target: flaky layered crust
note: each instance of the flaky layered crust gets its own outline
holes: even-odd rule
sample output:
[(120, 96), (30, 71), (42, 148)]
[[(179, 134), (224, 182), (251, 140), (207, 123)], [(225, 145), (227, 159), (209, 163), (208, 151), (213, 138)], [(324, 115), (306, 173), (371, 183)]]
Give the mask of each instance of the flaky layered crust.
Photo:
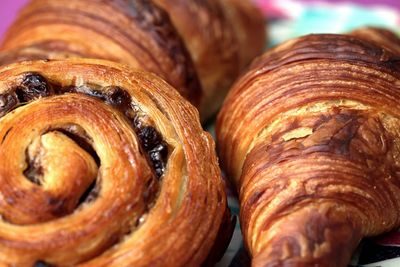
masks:
[[(229, 88), (241, 69), (248, 64), (253, 57), (261, 53), (265, 41), (264, 20), (260, 11), (247, 0), (205, 0), (197, 1), (175, 0), (132, 0), (128, 1), (118, 0), (105, 1), (97, 0), (32, 0), (21, 13), (19, 18), (9, 30), (3, 46), (9, 52), (0, 54), (0, 64), (29, 59), (36, 59), (78, 57), (100, 58), (129, 64), (157, 74), (169, 82), (186, 98), (199, 108), (202, 119), (206, 119), (213, 115), (221, 104)], [(200, 84), (194, 69), (197, 70), (203, 90), (200, 89)], [(186, 45), (191, 55), (186, 51)], [(194, 68), (191, 59), (194, 61)]]
[(80, 57), (104, 59), (125, 63), (137, 68), (152, 72), (160, 76), (176, 88), (181, 94), (195, 105), (199, 105), (202, 94), (201, 88), (190, 57), (181, 39), (170, 21), (168, 14), (156, 6), (151, 1), (141, 0), (130, 1), (114, 0), (107, 1), (93, 0), (32, 0), (21, 12), (18, 18), (9, 30), (2, 46), (2, 50), (12, 50), (7, 53), (0, 54), (0, 65), (26, 59), (63, 59), (69, 57)]
[(205, 97), (200, 106), (200, 115), (206, 118), (215, 113), (220, 106), (230, 86), (239, 73), (256, 55), (260, 54), (265, 43), (265, 26), (263, 17), (260, 11), (248, 0), (203, 0), (197, 1), (175, 0), (153, 0), (169, 13), (172, 21), (184, 40), (190, 52), (193, 59), (204, 90)]
[(201, 129), (197, 111), (165, 82), (155, 76), (106, 61), (76, 59), (65, 61), (31, 61), (0, 67), (0, 199), (0, 265), (25, 266), (159, 266), (197, 266), (215, 259), (229, 242), (230, 220), (212, 138)]
[[(392, 49), (379, 38), (368, 38), (371, 29), (356, 31), (358, 37), (366, 31), (361, 38), (348, 35), (311, 35), (289, 41), (268, 52), (254, 62), (250, 70), (233, 87), (218, 118), (217, 135), (222, 162), (230, 176), (235, 180), (240, 194), (241, 214), (241, 223), (246, 245), (253, 258), (252, 266), (347, 266), (351, 255), (362, 237), (380, 234), (400, 226), (400, 191), (399, 182), (400, 130), (399, 88), (400, 80), (397, 48), (398, 40), (391, 42)], [(374, 29), (373, 34), (387, 40), (396, 36)]]

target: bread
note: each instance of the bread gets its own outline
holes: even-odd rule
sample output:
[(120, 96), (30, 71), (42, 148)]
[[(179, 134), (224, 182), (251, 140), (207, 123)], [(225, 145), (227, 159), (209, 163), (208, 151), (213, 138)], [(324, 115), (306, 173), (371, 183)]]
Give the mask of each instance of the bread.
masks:
[(166, 83), (155, 75), (139, 71), (108, 61), (82, 59), (29, 61), (0, 67), (0, 196), (0, 266), (198, 266), (215, 262), (227, 246), (233, 229), (211, 136), (201, 129), (197, 110)]
[[(237, 81), (230, 92), (219, 115), (217, 125), (217, 135), (220, 157), (226, 171), (236, 184), (240, 195), (241, 224), (246, 246), (252, 257), (252, 266), (327, 266), (347, 266), (353, 252), (363, 237), (375, 236), (392, 230), (400, 226), (400, 188), (399, 184), (400, 126), (400, 79), (398, 59), (399, 40), (393, 35), (378, 29), (364, 29), (350, 35), (310, 35), (291, 40), (271, 50), (253, 62), (250, 70)], [(388, 38), (396, 41), (387, 43)]]

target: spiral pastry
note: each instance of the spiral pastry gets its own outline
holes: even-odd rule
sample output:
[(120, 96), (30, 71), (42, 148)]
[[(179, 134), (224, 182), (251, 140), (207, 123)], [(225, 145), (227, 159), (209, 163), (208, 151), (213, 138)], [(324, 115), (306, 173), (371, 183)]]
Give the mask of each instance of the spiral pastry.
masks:
[[(392, 42), (390, 51), (379, 44), (387, 32), (368, 29), (362, 38), (346, 35), (310, 35), (289, 41), (271, 50), (255, 61), (248, 72), (234, 85), (219, 115), (217, 129), (220, 156), (226, 170), (236, 183), (240, 196), (242, 230), (247, 247), (252, 257), (252, 265), (268, 267), (283, 266), (322, 266), (326, 267), (347, 266), (353, 251), (363, 237), (374, 236), (400, 227), (400, 88), (399, 55), (393, 52), (400, 41)], [(367, 41), (372, 32), (376, 38)]]
[(209, 264), (217, 259), (226, 247), (232, 230), (223, 187), (211, 136), (201, 129), (197, 111), (164, 81), (148, 73), (133, 71), (126, 67), (106, 61), (77, 59), (65, 61), (32, 61), (0, 67), (0, 266), (198, 266), (203, 263)]
[[(206, 119), (216, 112), (232, 82), (247, 63), (255, 56), (261, 53), (265, 41), (264, 22), (262, 15), (248, 0), (204, 0), (198, 1), (176, 0), (125, 0), (32, 0), (21, 13), (18, 19), (9, 30), (2, 48), (8, 52), (0, 56), (0, 64), (30, 59), (57, 59), (69, 57), (82, 57), (106, 59), (131, 65), (157, 74), (174, 86), (186, 98), (199, 108), (201, 117)], [(200, 77), (201, 87), (195, 71)]]

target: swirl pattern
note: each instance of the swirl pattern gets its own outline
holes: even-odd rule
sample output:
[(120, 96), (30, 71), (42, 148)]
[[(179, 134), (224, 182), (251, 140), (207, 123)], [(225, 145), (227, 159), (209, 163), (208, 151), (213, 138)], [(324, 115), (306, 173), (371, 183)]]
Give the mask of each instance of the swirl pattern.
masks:
[(357, 30), (353, 35), (310, 35), (289, 41), (271, 50), (255, 61), (250, 70), (237, 82), (229, 95), (219, 116), (217, 133), (221, 158), (226, 169), (237, 184), (240, 195), (242, 228), (247, 246), (253, 258), (253, 266), (347, 266), (353, 251), (363, 236), (372, 236), (389, 231), (400, 226), (399, 146), (400, 134), (399, 86), (400, 82), (398, 56), (395, 52), (399, 42), (387, 42), (395, 36), (376, 29)]
[(0, 68), (0, 211), (0, 264), (7, 266), (195, 266), (215, 260), (227, 244), (231, 230), (225, 195), (211, 137), (201, 130), (197, 111), (164, 82), (155, 76), (106, 61), (77, 59), (65, 61), (34, 61), (15, 64)]

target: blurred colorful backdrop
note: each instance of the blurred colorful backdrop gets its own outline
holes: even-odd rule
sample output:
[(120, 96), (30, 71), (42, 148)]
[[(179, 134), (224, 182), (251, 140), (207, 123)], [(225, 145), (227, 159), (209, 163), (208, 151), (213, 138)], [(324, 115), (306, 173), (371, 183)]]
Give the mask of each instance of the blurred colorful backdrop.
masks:
[[(355, 0), (351, 1), (347, 0), (252, 0), (260, 6), (271, 22), (270, 37), (271, 35), (271, 43), (275, 44), (292, 37), (308, 33), (329, 32), (338, 32), (347, 31), (355, 27), (366, 25), (384, 26), (396, 30), (400, 24), (400, 0)], [(30, 0), (0, 0), (0, 39), (15, 16), (19, 8)]]
[(400, 30), (400, 0), (383, 0), (379, 1), (373, 0), (355, 0), (351, 1), (347, 0), (279, 0), (255, 0), (262, 9), (271, 22), (270, 33), (272, 45), (279, 43), (290, 38), (310, 33), (336, 33), (345, 32), (357, 27), (364, 26), (377, 26), (389, 28), (397, 32)]

